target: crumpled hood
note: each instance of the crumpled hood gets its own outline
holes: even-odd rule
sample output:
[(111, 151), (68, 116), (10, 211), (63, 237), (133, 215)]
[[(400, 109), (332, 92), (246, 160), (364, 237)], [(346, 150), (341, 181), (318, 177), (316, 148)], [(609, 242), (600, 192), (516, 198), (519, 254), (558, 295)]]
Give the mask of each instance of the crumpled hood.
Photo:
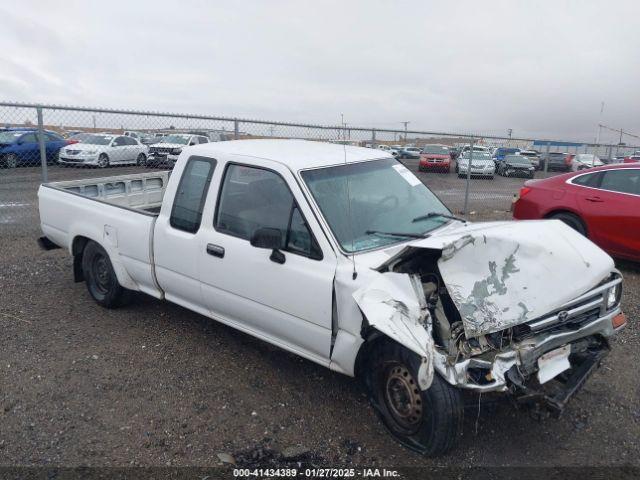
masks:
[(469, 224), (443, 230), (426, 239), (413, 242), (375, 269), (386, 272), (398, 260), (415, 253), (417, 249), (436, 249), (442, 251), (438, 265), (447, 290), (461, 315), (467, 337), (473, 337), (497, 331), (535, 319), (561, 307), (566, 303), (595, 287), (613, 271), (614, 265), (612, 258), (590, 241), (558, 220), (538, 220)]

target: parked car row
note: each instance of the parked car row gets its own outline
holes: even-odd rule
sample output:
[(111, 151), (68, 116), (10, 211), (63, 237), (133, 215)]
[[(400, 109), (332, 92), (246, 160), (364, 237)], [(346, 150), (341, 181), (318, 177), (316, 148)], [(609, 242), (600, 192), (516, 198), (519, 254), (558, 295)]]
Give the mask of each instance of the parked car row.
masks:
[[(207, 136), (198, 134), (180, 133), (159, 136), (150, 144), (145, 144), (143, 140), (150, 141), (134, 132), (127, 131), (123, 134), (74, 132), (66, 139), (57, 133), (44, 130), (47, 163), (58, 163), (63, 165), (90, 166), (104, 168), (112, 165), (173, 166), (184, 147), (211, 142)], [(0, 130), (0, 167), (13, 168), (25, 165), (40, 165), (40, 148), (36, 128), (9, 128)]]

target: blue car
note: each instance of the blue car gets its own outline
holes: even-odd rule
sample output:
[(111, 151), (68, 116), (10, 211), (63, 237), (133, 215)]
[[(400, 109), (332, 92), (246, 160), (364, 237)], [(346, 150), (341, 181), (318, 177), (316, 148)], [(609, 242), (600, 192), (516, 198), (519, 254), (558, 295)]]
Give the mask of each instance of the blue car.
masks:
[[(15, 128), (10, 128), (6, 129), (0, 129), (0, 167), (14, 168), (20, 165), (28, 165), (33, 166), (40, 165), (40, 154), (37, 133), (37, 129)], [(44, 131), (47, 163), (51, 163), (56, 161), (59, 150), (68, 143), (64, 138), (54, 132), (48, 131)]]
[(503, 161), (505, 156), (508, 155), (512, 155), (519, 154), (520, 150), (519, 148), (503, 147), (499, 147), (494, 151), (493, 158), (496, 162)]

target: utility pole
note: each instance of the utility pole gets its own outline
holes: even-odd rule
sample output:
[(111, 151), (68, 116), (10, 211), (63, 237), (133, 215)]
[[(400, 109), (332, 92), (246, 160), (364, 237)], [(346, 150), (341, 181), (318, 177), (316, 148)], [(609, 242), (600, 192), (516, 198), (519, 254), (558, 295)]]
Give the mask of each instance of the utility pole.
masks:
[(405, 143), (407, 140), (407, 136), (408, 124), (411, 122), (409, 121), (405, 121), (400, 123), (404, 124), (404, 133), (405, 131), (404, 138)]
[(92, 117), (93, 124), (93, 128), (95, 134), (96, 128), (96, 117), (94, 114)]

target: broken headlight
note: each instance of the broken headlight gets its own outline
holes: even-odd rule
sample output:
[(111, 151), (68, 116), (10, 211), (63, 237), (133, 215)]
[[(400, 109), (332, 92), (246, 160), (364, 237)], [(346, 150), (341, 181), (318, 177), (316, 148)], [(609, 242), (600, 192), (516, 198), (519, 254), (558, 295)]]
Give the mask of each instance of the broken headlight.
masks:
[(606, 298), (606, 310), (610, 310), (618, 306), (619, 302), (620, 303), (622, 291), (622, 283), (618, 283), (607, 291)]

